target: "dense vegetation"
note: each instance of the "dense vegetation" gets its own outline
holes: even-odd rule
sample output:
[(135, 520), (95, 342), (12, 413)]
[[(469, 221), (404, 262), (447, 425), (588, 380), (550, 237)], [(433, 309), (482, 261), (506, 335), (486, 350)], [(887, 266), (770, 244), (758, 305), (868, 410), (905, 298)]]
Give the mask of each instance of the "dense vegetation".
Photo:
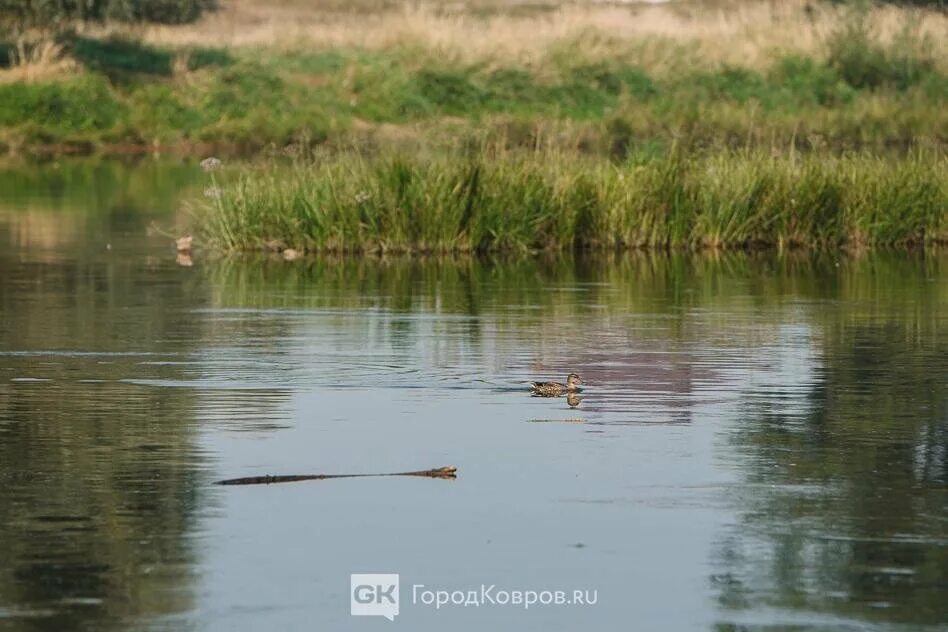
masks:
[(150, 22), (172, 24), (191, 22), (198, 18), (203, 11), (214, 6), (211, 0), (0, 0), (0, 27), (13, 28), (40, 27), (53, 27), (76, 21), (91, 20), (115, 20), (129, 22)]
[(262, 13), (255, 2), (233, 2), (192, 25), (116, 27), (111, 18), (173, 22), (191, 19), (209, 4), (197, 0), (142, 3), (102, 0), (81, 5), (93, 11), (51, 40), (19, 38), (0, 54), (0, 147), (14, 153), (179, 150), (201, 155), (290, 154), (293, 167), (278, 159), (215, 179), (207, 198), (193, 205), (203, 242), (228, 251), (272, 247), (308, 251), (519, 251), (646, 247), (829, 246), (936, 242), (946, 240), (945, 146), (948, 141), (948, 17), (938, 11), (875, 6), (852, 11), (830, 3), (685, 2), (662, 7), (568, 5), (539, 8), (501, 0), (469, 0), (461, 5), (433, 0), (422, 9), (385, 6), (370, 0), (349, 2), (284, 0)]
[[(754, 64), (710, 60), (691, 43), (658, 38), (624, 41), (588, 28), (544, 45), (530, 59), (440, 52), (407, 40), (379, 48), (345, 46), (224, 46), (185, 44), (162, 45), (115, 35), (82, 32), (60, 39), (60, 56), (76, 67), (45, 77), (4, 81), (0, 70), (0, 144), (12, 150), (46, 149), (89, 151), (110, 147), (215, 146), (215, 151), (254, 151), (272, 145), (332, 143), (339, 146), (419, 143), (460, 147), (487, 142), (535, 148), (539, 146), (623, 156), (631, 148), (666, 147), (672, 139), (685, 146), (830, 149), (942, 144), (948, 140), (948, 78), (940, 57), (941, 44), (921, 33), (908, 17), (895, 37), (882, 38), (871, 23), (856, 13), (811, 50), (777, 52)], [(31, 53), (10, 47), (6, 54), (10, 77)]]
[(676, 151), (662, 157), (634, 157), (621, 163), (541, 153), (491, 155), (483, 151), (464, 161), (453, 157), (364, 159), (348, 155), (307, 160), (289, 169), (260, 167), (226, 183), (214, 174), (204, 202), (195, 209), (203, 242), (221, 250), (292, 249), (299, 251), (521, 252), (580, 248), (822, 246), (924, 243), (948, 240), (948, 187), (945, 158), (922, 154), (886, 159), (861, 154), (836, 158), (809, 155), (780, 157), (741, 152), (690, 157)]

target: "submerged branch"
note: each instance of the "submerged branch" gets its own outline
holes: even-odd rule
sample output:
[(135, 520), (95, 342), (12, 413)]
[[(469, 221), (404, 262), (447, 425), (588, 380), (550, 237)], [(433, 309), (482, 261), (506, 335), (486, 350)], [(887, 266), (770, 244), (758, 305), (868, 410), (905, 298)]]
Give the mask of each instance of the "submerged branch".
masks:
[(447, 466), (425, 470), (407, 472), (387, 473), (343, 474), (278, 475), (267, 475), (227, 479), (215, 482), (219, 485), (250, 485), (294, 482), (310, 480), (318, 480), (363, 477), (376, 477), (409, 476), (446, 479), (456, 479), (457, 468), (453, 466)]

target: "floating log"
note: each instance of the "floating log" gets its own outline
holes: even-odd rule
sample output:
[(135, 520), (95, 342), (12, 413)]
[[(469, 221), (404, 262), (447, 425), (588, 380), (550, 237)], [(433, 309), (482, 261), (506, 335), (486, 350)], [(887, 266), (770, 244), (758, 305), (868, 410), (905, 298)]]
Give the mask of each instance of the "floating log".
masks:
[(363, 477), (376, 477), (409, 476), (445, 479), (456, 479), (457, 468), (453, 466), (447, 466), (425, 470), (408, 472), (386, 473), (342, 474), (274, 475), (266, 475), (227, 479), (215, 482), (219, 485), (248, 485), (269, 484), (316, 480)]

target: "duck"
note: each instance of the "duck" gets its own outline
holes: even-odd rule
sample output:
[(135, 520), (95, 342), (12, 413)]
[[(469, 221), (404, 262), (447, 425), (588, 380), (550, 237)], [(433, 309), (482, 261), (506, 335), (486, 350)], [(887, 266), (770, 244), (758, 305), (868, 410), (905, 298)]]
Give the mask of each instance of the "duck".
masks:
[(577, 373), (570, 373), (567, 377), (566, 384), (555, 382), (531, 382), (531, 389), (534, 395), (549, 397), (559, 396), (565, 393), (574, 393), (579, 390), (578, 385), (585, 383)]

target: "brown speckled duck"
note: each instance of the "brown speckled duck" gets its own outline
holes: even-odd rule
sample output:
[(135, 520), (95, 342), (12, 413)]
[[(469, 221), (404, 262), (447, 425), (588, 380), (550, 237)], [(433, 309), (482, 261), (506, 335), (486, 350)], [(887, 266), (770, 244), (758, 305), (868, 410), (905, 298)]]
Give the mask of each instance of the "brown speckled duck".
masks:
[(547, 397), (552, 397), (559, 396), (565, 393), (575, 393), (578, 389), (579, 385), (584, 383), (581, 377), (575, 373), (570, 373), (567, 377), (566, 384), (555, 382), (531, 382), (531, 390), (536, 395)]

